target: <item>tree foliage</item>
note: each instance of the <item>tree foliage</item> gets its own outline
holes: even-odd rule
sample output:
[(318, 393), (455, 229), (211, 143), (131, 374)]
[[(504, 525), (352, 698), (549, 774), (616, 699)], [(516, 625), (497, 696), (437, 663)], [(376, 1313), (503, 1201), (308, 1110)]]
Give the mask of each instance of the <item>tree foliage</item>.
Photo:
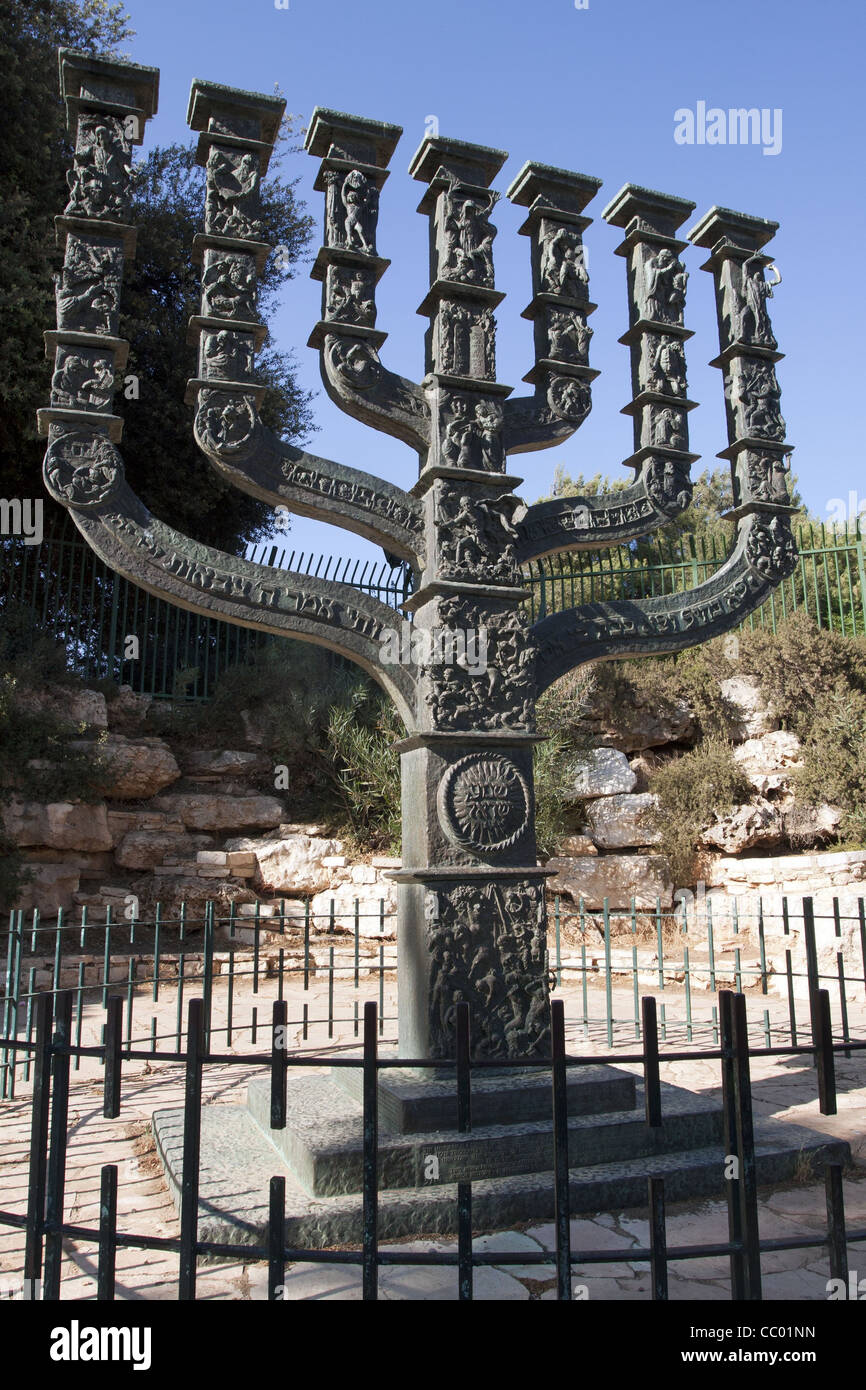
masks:
[[(5, 331), (0, 339), (0, 492), (5, 496), (39, 497), (52, 507), (39, 482), (44, 443), (36, 433), (36, 409), (48, 402), (52, 368), (44, 357), (43, 333), (55, 323), (53, 276), (62, 265), (55, 242), (54, 220), (67, 202), (66, 171), (73, 155), (58, 87), (57, 49), (62, 46), (122, 58), (121, 46), (133, 33), (122, 5), (102, 0), (5, 0), (0, 42), (5, 118), (0, 128), (0, 307)], [(121, 306), (121, 335), (131, 340), (130, 361), (125, 373), (138, 377), (139, 400), (117, 398), (125, 418), (123, 452), (132, 486), (157, 516), (202, 541), (235, 552), (264, 533), (273, 516), (266, 504), (229, 489), (202, 458), (192, 440), (192, 411), (182, 403), (186, 380), (198, 374), (194, 348), (186, 344), (187, 320), (199, 307), (199, 271), (191, 264), (192, 242), (204, 221), (204, 171), (194, 165), (193, 146), (171, 145), (138, 157), (132, 191), (132, 221), (139, 225), (138, 256), (127, 268)], [(294, 184), (280, 177), (280, 161), (293, 147), (290, 120), (286, 122), (263, 190), (262, 218), (268, 239), (282, 250), (268, 262), (260, 281), (262, 317), (266, 322), (280, 285), (291, 276), (307, 245), (312, 223), (295, 197)], [(279, 433), (296, 441), (310, 430), (309, 396), (296, 385), (292, 355), (278, 352), (268, 340), (258, 363), (259, 378), (269, 388), (261, 411), (264, 422)]]

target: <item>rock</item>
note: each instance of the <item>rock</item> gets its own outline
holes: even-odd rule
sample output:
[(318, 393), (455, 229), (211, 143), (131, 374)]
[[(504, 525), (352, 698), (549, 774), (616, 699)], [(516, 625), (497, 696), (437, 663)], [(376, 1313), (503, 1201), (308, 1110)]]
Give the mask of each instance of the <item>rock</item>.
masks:
[(52, 685), (40, 690), (16, 687), (14, 693), (14, 702), (17, 707), (30, 713), (43, 713), (55, 716), (64, 724), (97, 729), (106, 729), (108, 725), (106, 697), (100, 692), (82, 688)]
[(100, 773), (104, 795), (111, 800), (148, 800), (180, 778), (180, 770), (170, 748), (162, 739), (150, 737), (133, 740), (118, 734), (110, 734), (100, 744), (80, 740), (74, 741), (73, 746), (81, 751), (91, 751), (102, 766)]
[(663, 907), (671, 907), (673, 899), (673, 888), (666, 859), (658, 855), (606, 855), (551, 859), (546, 867), (556, 869), (556, 876), (547, 881), (548, 891), (570, 895), (577, 903), (582, 896), (587, 909), (600, 909), (606, 896), (612, 908), (629, 908), (633, 896), (638, 910), (654, 910), (657, 897)]
[(639, 794), (650, 790), (652, 776), (663, 759), (657, 756), (646, 757), (641, 754), (636, 757), (629, 759), (629, 765), (635, 775), (636, 781), (633, 790)]
[[(396, 938), (396, 898), (394, 885), (385, 880), (377, 883), (374, 889), (368, 888), (366, 894), (354, 883), (347, 883), (317, 894), (311, 899), (311, 919), (318, 930), (326, 930), (331, 922), (331, 903), (334, 903), (334, 926), (339, 930), (355, 933), (355, 903), (358, 902), (358, 937), (390, 940)], [(384, 921), (384, 931), (380, 929)]]
[(815, 806), (795, 802), (781, 813), (786, 837), (793, 846), (813, 844), (834, 836), (845, 815), (844, 809), (827, 803)]
[(158, 901), (161, 906), (161, 917), (163, 922), (171, 926), (176, 925), (182, 904), (186, 903), (186, 916), (190, 929), (198, 930), (202, 928), (207, 902), (213, 902), (216, 915), (226, 916), (230, 904), (255, 903), (256, 895), (248, 888), (225, 880), (185, 876), (181, 872), (180, 876), (156, 875), (133, 881), (130, 890), (139, 900), (139, 918), (152, 918)]
[(793, 733), (779, 730), (746, 741), (734, 750), (734, 756), (748, 779), (761, 796), (770, 791), (777, 791), (788, 786), (791, 772), (802, 764), (800, 739)]
[(594, 801), (587, 807), (587, 825), (591, 838), (599, 849), (616, 849), (659, 844), (662, 833), (647, 823), (648, 814), (657, 806), (657, 798), (649, 793), (608, 796)]
[(122, 838), (115, 851), (115, 861), (121, 867), (140, 870), (153, 868), (162, 864), (171, 856), (196, 856), (201, 844), (210, 842), (210, 836), (172, 833), (161, 831), (132, 831)]
[(732, 707), (734, 721), (731, 730), (732, 737), (739, 742), (769, 733), (778, 729), (778, 722), (767, 708), (766, 700), (757, 681), (748, 676), (734, 676), (720, 681), (721, 694)]
[(59, 802), (47, 804), (14, 800), (2, 810), (3, 830), (18, 847), (37, 846), (64, 850), (103, 851), (113, 848), (114, 838), (108, 826), (107, 809), (104, 803)]
[(781, 844), (785, 838), (785, 829), (781, 810), (761, 797), (753, 802), (736, 807), (732, 812), (701, 832), (699, 842), (703, 847), (719, 849), (726, 854), (738, 854), (756, 846), (771, 847)]
[(742, 859), (718, 858), (708, 866), (707, 885), (726, 887), (736, 894), (751, 891), (774, 891), (795, 896), (826, 890), (866, 883), (866, 850), (821, 852), (812, 854)]
[(566, 795), (572, 800), (592, 798), (632, 792), (637, 780), (624, 753), (612, 748), (605, 747), (592, 749), (580, 758), (573, 768), (573, 781)]
[(177, 818), (162, 812), (147, 810), (125, 811), (109, 810), (107, 815), (108, 825), (116, 845), (125, 835), (139, 831), (162, 832), (167, 834), (180, 835), (184, 833), (183, 823)]
[(26, 912), (38, 909), (42, 916), (54, 916), (59, 908), (70, 912), (74, 906), (74, 896), (79, 890), (79, 875), (75, 866), (68, 863), (41, 863), (31, 868), (32, 879), (21, 889), (16, 906)]
[(235, 750), (206, 749), (189, 751), (180, 755), (184, 774), (198, 778), (214, 778), (233, 775), (238, 776), (251, 775), (267, 769), (270, 764), (257, 753)]
[(330, 827), (324, 823), (281, 823), (278, 828), (278, 838), (287, 838), (292, 835), (302, 834), (315, 838), (330, 838)]
[(559, 853), (561, 857), (580, 857), (597, 855), (598, 851), (594, 843), (588, 836), (578, 835), (574, 835), (564, 838), (559, 845)]
[(401, 867), (402, 861), (399, 857), (380, 855), (371, 857), (371, 863), (374, 868), (385, 869), (397, 869)]
[(583, 723), (587, 732), (605, 746), (620, 750), (626, 753), (637, 753), (653, 747), (662, 747), (668, 744), (693, 741), (697, 728), (692, 709), (684, 702), (673, 702), (660, 709), (645, 696), (639, 698), (635, 703), (621, 706), (615, 711), (609, 710)]
[(256, 855), (257, 865), (255, 880), (256, 887), (265, 892), (290, 895), (318, 893), (332, 886), (335, 870), (323, 863), (326, 858), (342, 854), (343, 842), (298, 834), (279, 840), (268, 840), (250, 844)]
[(129, 685), (121, 685), (116, 696), (108, 706), (108, 725), (111, 730), (123, 734), (137, 735), (144, 725), (153, 704), (152, 697), (135, 693)]
[(257, 863), (255, 854), (251, 851), (230, 851), (225, 853), (227, 866), (233, 874), (241, 876), (250, 876), (254, 875)]
[(265, 730), (262, 718), (252, 711), (248, 710), (240, 710), (240, 718), (246, 743), (255, 748), (263, 746), (265, 741)]
[[(283, 804), (273, 796), (257, 795), (236, 797), (213, 793), (180, 793), (158, 798), (154, 805), (159, 810), (177, 817), (189, 828), (209, 831), (239, 830), (245, 828), (270, 828), (277, 824), (284, 813)], [(246, 842), (232, 847), (249, 848)]]

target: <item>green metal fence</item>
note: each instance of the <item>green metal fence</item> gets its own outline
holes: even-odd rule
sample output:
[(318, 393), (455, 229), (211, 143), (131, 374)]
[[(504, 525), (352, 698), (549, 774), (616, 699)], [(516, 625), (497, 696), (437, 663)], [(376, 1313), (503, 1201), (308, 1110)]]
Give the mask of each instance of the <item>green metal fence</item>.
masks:
[[(668, 595), (690, 589), (707, 580), (729, 556), (732, 538), (723, 532), (656, 539), (596, 552), (563, 552), (533, 562), (527, 570), (532, 592), (531, 605), (533, 619), (580, 604), (621, 599), (638, 599)], [(793, 528), (801, 558), (796, 570), (771, 596), (765, 604), (745, 620), (743, 627), (776, 629), (778, 622), (798, 610), (805, 609), (821, 627), (849, 636), (866, 635), (866, 545), (860, 517), (845, 529), (807, 522)]]
[[(218, 1032), (229, 1047), (255, 1047), (271, 1001), (286, 999), (299, 1044), (350, 1044), (359, 1037), (361, 995), (377, 991), (380, 1037), (395, 1038), (396, 938), (394, 915), (384, 902), (339, 904), (332, 898), (328, 906), (281, 902), (220, 911), (211, 902), (203, 909), (163, 912), (157, 904), (154, 916), (114, 921), (109, 907), (101, 921), (84, 906), (76, 913), (13, 910), (0, 932), (0, 1036), (32, 1042), (35, 1002), (41, 994), (73, 993), (75, 1045), (100, 1040), (87, 1032), (95, 1005), (104, 1009), (112, 996), (125, 999), (125, 1046), (182, 1048), (185, 991), (202, 990), (209, 1034)], [(866, 1002), (866, 898), (833, 898), (831, 905), (807, 898), (700, 900), (671, 907), (589, 908), (556, 895), (548, 901), (548, 963), (551, 988), (562, 992), (571, 1042), (623, 1047), (642, 1037), (640, 993), (651, 987), (658, 1000), (659, 1037), (665, 1042), (719, 1041), (716, 990), (727, 987), (756, 996), (751, 1025), (757, 1042), (767, 1047), (800, 1040), (809, 1032), (812, 1005), (820, 988), (830, 991), (836, 1040), (848, 1043)], [(16, 1067), (29, 1080), (29, 1053), (0, 1048), (0, 1099), (15, 1096)]]
[[(0, 619), (13, 609), (31, 620), (34, 630), (53, 636), (66, 647), (69, 669), (87, 681), (108, 679), (153, 697), (193, 701), (210, 699), (217, 680), (229, 667), (254, 663), (265, 647), (288, 640), (189, 612), (156, 598), (111, 570), (93, 552), (66, 515), (46, 533), (41, 545), (27, 545), (22, 538), (6, 538), (0, 548)], [(393, 607), (406, 595), (406, 567), (324, 557), (291, 551), (270, 543), (250, 548), (249, 559), (349, 584)]]
[[(86, 680), (109, 679), (156, 698), (207, 700), (227, 667), (253, 663), (268, 644), (290, 641), (193, 614), (155, 598), (110, 570), (93, 553), (66, 516), (50, 530), (40, 545), (27, 545), (22, 538), (6, 538), (0, 547), (0, 619), (13, 605), (29, 614), (36, 629), (51, 634), (65, 645), (70, 669)], [(655, 597), (682, 591), (704, 582), (727, 558), (731, 540), (720, 532), (635, 543), (604, 551), (560, 553), (532, 563), (526, 570), (532, 619), (575, 605), (605, 600)], [(860, 518), (845, 530), (809, 522), (795, 528), (800, 557), (797, 569), (743, 625), (776, 630), (777, 622), (803, 608), (822, 626), (848, 636), (866, 635), (866, 544)], [(249, 550), (248, 559), (350, 585), (396, 609), (411, 592), (411, 574), (406, 566), (297, 552), (268, 541)], [(130, 656), (129, 636), (138, 639), (137, 658)]]

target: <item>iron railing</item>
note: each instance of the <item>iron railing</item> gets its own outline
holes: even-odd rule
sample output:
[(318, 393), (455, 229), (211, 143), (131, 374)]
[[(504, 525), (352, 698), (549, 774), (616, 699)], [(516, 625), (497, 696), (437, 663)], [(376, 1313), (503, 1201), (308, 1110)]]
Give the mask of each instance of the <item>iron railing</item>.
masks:
[[(217, 681), (230, 667), (254, 664), (267, 646), (293, 641), (189, 612), (152, 595), (110, 569), (93, 552), (65, 515), (36, 547), (19, 538), (4, 540), (0, 549), (0, 621), (6, 608), (29, 616), (34, 632), (48, 633), (66, 648), (68, 669), (86, 681), (110, 680), (152, 697), (186, 701), (209, 700)], [(264, 563), (348, 584), (394, 608), (407, 595), (407, 571), (403, 565), (374, 564), (293, 552), (268, 544), (250, 548), (250, 557)]]
[[(667, 539), (662, 536), (604, 551), (558, 553), (533, 562), (526, 571), (532, 588), (532, 618), (581, 604), (619, 599), (658, 597), (689, 590), (706, 581), (729, 556), (732, 541), (728, 533), (710, 532)], [(826, 526), (822, 523), (803, 523), (793, 528), (800, 557), (795, 572), (778, 586), (764, 605), (744, 619), (743, 628), (776, 630), (779, 621), (804, 608), (819, 626), (851, 637), (866, 634), (866, 538), (861, 517), (846, 527)]]
[[(510, 1265), (555, 1267), (557, 1300), (572, 1301), (574, 1266), (650, 1263), (652, 1301), (667, 1301), (670, 1264), (717, 1256), (729, 1259), (731, 1300), (762, 1301), (762, 1255), (783, 1250), (811, 1249), (827, 1252), (829, 1277), (848, 1289), (848, 1247), (866, 1241), (866, 1229), (847, 1229), (841, 1163), (816, 1156), (812, 1167), (824, 1167), (827, 1229), (761, 1240), (758, 1199), (758, 1171), (750, 1073), (750, 1059), (769, 1056), (814, 1058), (820, 1112), (836, 1114), (835, 1054), (844, 1048), (832, 1042), (829, 995), (821, 989), (813, 1002), (811, 1043), (793, 1047), (753, 1050), (749, 1044), (745, 995), (722, 991), (718, 996), (719, 1046), (709, 1051), (660, 1051), (654, 998), (642, 999), (643, 1046), (626, 1057), (572, 1056), (566, 1052), (563, 1001), (551, 1005), (552, 1057), (523, 1064), (550, 1072), (552, 1103), (552, 1172), (555, 1250), (534, 1252), (473, 1249), (473, 1182), (466, 1178), (455, 1185), (456, 1250), (382, 1250), (379, 1246), (379, 1156), (378, 1087), (380, 1071), (393, 1066), (454, 1072), (460, 1134), (472, 1132), (472, 1076), (491, 1077), (509, 1061), (471, 1061), (469, 1006), (459, 1003), (456, 1013), (456, 1057), (452, 1063), (379, 1056), (377, 1004), (364, 1003), (362, 1057), (289, 1056), (286, 1047), (286, 1003), (273, 1001), (269, 1052), (243, 1057), (214, 1053), (207, 1040), (205, 1000), (189, 1000), (185, 1050), (156, 1053), (123, 1048), (121, 999), (109, 1000), (103, 1045), (83, 1049), (72, 1043), (72, 994), (57, 995), (53, 1032), (49, 995), (37, 1000), (35, 1040), (29, 1044), (6, 1037), (0, 1045), (26, 1049), (33, 1059), (27, 1214), (0, 1209), (0, 1226), (25, 1232), (22, 1296), (51, 1301), (60, 1300), (64, 1240), (87, 1244), (97, 1249), (97, 1300), (114, 1300), (116, 1251), (133, 1248), (178, 1255), (177, 1300), (195, 1301), (199, 1259), (237, 1257), (238, 1245), (199, 1239), (203, 1072), (211, 1064), (270, 1068), (271, 1128), (287, 1127), (289, 1069), (314, 1064), (362, 1069), (363, 1121), (362, 1241), (358, 1248), (294, 1248), (287, 1244), (286, 1178), (276, 1173), (269, 1181), (269, 1216), (265, 1242), (242, 1245), (244, 1263), (267, 1263), (269, 1301), (284, 1298), (287, 1264), (303, 1263), (360, 1266), (364, 1301), (378, 1300), (380, 1268), (390, 1264), (454, 1267), (458, 1300), (472, 1301), (475, 1268)], [(657, 1133), (665, 1121), (660, 1069), (662, 1063), (714, 1059), (720, 1063), (725, 1163), (736, 1160), (728, 1179), (718, 1178), (727, 1200), (729, 1240), (674, 1246), (668, 1242), (664, 1179), (653, 1174), (650, 1155), (646, 1173), (649, 1243), (645, 1248), (586, 1250), (573, 1248), (570, 1222), (572, 1206), (567, 1095), (568, 1069), (625, 1061), (641, 1067), (645, 1090), (645, 1125)], [(99, 1226), (88, 1226), (65, 1220), (71, 1060), (81, 1055), (98, 1058), (104, 1068), (102, 1114), (112, 1120), (121, 1114), (124, 1061), (142, 1060), (186, 1067), (179, 1236), (154, 1236), (118, 1228), (118, 1164), (101, 1165)], [(863, 1041), (850, 1043), (848, 1049), (866, 1050)]]
[[(265, 646), (290, 641), (194, 614), (153, 597), (107, 568), (87, 546), (67, 516), (52, 527), (40, 545), (27, 545), (22, 538), (5, 538), (0, 549), (0, 618), (6, 606), (16, 604), (31, 615), (35, 629), (49, 633), (65, 645), (69, 668), (85, 680), (110, 679), (156, 698), (203, 700), (211, 697), (217, 679), (231, 666), (255, 663)], [(532, 619), (564, 608), (603, 600), (654, 597), (686, 590), (706, 580), (728, 557), (728, 536), (713, 532), (590, 552), (564, 552), (533, 562), (526, 570)], [(860, 518), (846, 529), (808, 523), (795, 528), (800, 557), (797, 569), (743, 625), (776, 629), (779, 620), (803, 608), (823, 627), (851, 637), (866, 634), (866, 545)], [(267, 542), (249, 548), (248, 558), (347, 584), (397, 609), (411, 593), (412, 575), (406, 565), (328, 557)], [(129, 658), (127, 637), (138, 638), (138, 659)]]
[[(85, 908), (49, 919), (15, 910), (0, 937), (4, 1036), (32, 1042), (38, 998), (70, 993), (74, 1001), (74, 1043), (82, 1047), (86, 1005), (106, 1008), (113, 996), (125, 1001), (125, 1046), (183, 1050), (184, 1003), (191, 989), (202, 989), (207, 1041), (218, 1034), (229, 1048), (255, 1047), (269, 997), (291, 998), (292, 1020), (304, 1045), (360, 1038), (362, 994), (372, 985), (377, 994), (380, 1037), (389, 1042), (396, 1034), (396, 1012), (385, 982), (396, 977), (393, 912), (355, 900), (348, 912), (334, 900), (313, 914), (309, 899), (301, 912), (255, 904), (254, 916), (239, 916), (233, 903), (223, 916), (210, 903), (198, 917), (182, 906), (172, 917), (157, 907), (153, 918), (113, 921), (110, 908), (101, 923)], [(826, 986), (835, 1000), (840, 1045), (851, 1042), (849, 1010), (857, 995), (866, 999), (866, 898), (858, 898), (852, 915), (844, 915), (837, 897), (825, 919), (816, 912), (813, 898), (781, 899), (777, 916), (759, 899), (749, 903), (731, 899), (724, 916), (708, 898), (700, 910), (629, 909), (592, 911), (556, 896), (548, 907), (550, 985), (569, 1000), (569, 1025), (586, 1040), (618, 1048), (642, 1037), (641, 991), (649, 985), (658, 993), (660, 1040), (718, 1043), (720, 1024), (714, 998), (720, 986), (748, 992), (760, 1009), (752, 1011), (755, 1037), (765, 1045), (798, 1044), (809, 1025), (818, 990)], [(30, 1053), (13, 1051), (0, 1051), (0, 1098), (14, 1098), (17, 1073), (30, 1080)], [(767, 938), (785, 943), (784, 956), (768, 954)], [(220, 1023), (212, 1018), (215, 997), (221, 1002)], [(818, 932), (823, 924), (823, 959)]]

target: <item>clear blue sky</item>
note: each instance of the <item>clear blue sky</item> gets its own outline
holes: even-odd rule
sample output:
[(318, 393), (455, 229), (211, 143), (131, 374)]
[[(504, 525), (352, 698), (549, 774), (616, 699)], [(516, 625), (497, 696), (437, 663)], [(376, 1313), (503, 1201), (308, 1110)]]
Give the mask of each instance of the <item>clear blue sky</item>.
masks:
[[(134, 60), (161, 68), (160, 112), (149, 128), (148, 144), (184, 138), (189, 85), (193, 76), (269, 93), (277, 83), (304, 125), (316, 104), (392, 122), (405, 128), (381, 200), (378, 249), (393, 262), (380, 285), (378, 326), (391, 334), (381, 353), (387, 367), (417, 379), (423, 374), (423, 320), (415, 314), (427, 285), (426, 220), (415, 212), (423, 187), (405, 174), (429, 115), (437, 115), (441, 134), (506, 149), (511, 157), (494, 185), (503, 191), (527, 158), (599, 176), (605, 185), (586, 211), (596, 219), (586, 234), (594, 314), (591, 362), (604, 373), (594, 382), (592, 415), (567, 445), (512, 460), (528, 501), (548, 490), (557, 462), (572, 472), (621, 474), (620, 462), (631, 450), (631, 421), (618, 413), (629, 396), (628, 351), (616, 341), (627, 325), (624, 261), (611, 253), (622, 235), (601, 220), (601, 208), (626, 181), (639, 183), (694, 200), (696, 218), (714, 203), (777, 220), (782, 225), (771, 248), (784, 280), (769, 307), (784, 360), (778, 370), (795, 471), (809, 508), (824, 516), (833, 497), (866, 499), (863, 430), (857, 423), (866, 391), (862, 363), (864, 207), (864, 14), (858, 0), (781, 0), (673, 3), (669, 0), (593, 0), (581, 11), (569, 0), (447, 0), (426, 4), (403, 0), (289, 0), (288, 10), (264, 0), (126, 0), (136, 35), (129, 49)], [(319, 313), (320, 288), (303, 266), (285, 289), (274, 329), (281, 346), (295, 346), (304, 384), (318, 391), (312, 450), (410, 486), (418, 457), (405, 446), (342, 415), (320, 388), (317, 354), (303, 345)], [(725, 443), (721, 373), (705, 365), (718, 349), (710, 276), (698, 270), (705, 254), (692, 248), (684, 255), (691, 274), (686, 322), (697, 334), (689, 344), (690, 396), (702, 404), (690, 417), (692, 447), (705, 467)], [(498, 378), (525, 393), (521, 378), (532, 364), (531, 325), (519, 316), (530, 296), (528, 241), (514, 234), (524, 214), (503, 199), (497, 207), (496, 284), (509, 295), (498, 311)], [(781, 109), (781, 151), (765, 156), (760, 145), (681, 145), (674, 141), (674, 112), (702, 102), (708, 107)], [(295, 517), (291, 543), (329, 553), (381, 554), (348, 533)], [(285, 174), (300, 177), (299, 193), (316, 217), (315, 249), (321, 238), (322, 196), (311, 188), (319, 161), (298, 153)]]

